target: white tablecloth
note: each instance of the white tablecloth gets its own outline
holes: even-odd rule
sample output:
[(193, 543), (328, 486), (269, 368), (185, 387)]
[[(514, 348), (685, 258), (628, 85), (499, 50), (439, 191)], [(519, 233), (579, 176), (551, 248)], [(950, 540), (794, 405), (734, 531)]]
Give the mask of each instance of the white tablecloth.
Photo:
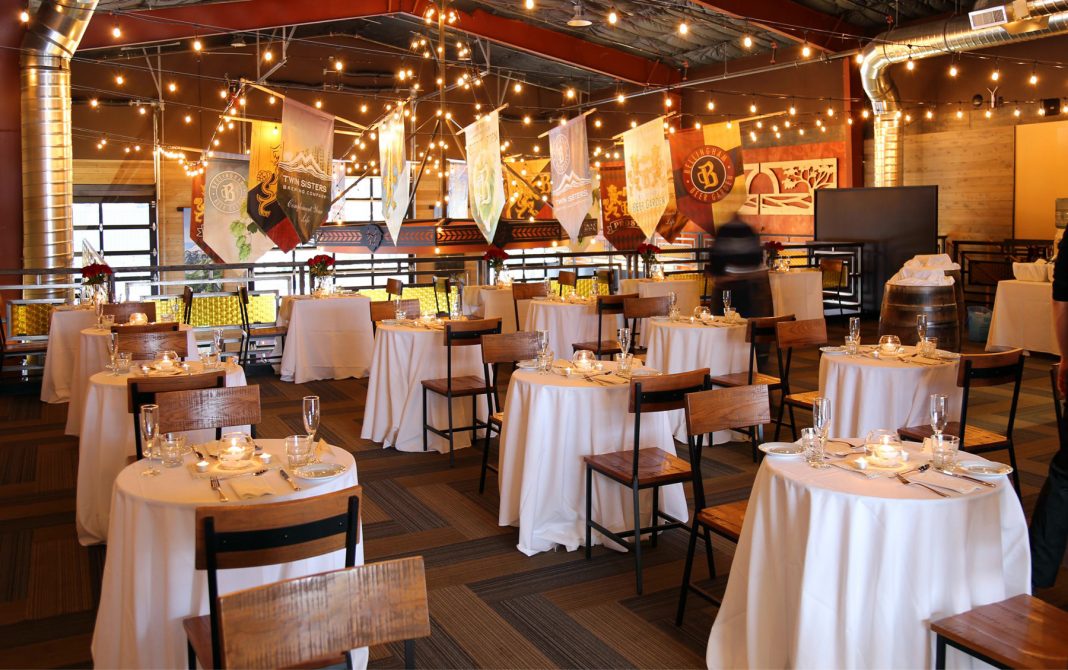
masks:
[[(649, 340), (646, 363), (649, 367), (668, 373), (680, 373), (708, 367), (712, 376), (748, 371), (747, 360), (750, 346), (745, 342), (745, 324), (727, 327), (694, 325), (687, 322), (675, 322), (659, 319), (651, 319), (649, 323)], [(688, 436), (683, 410), (669, 413), (673, 432), (677, 441), (686, 442)], [(714, 434), (714, 443), (723, 443), (730, 439), (729, 430)]]
[[(598, 321), (595, 303), (573, 303), (542, 300), (531, 300), (525, 320), (523, 330), (530, 332), (538, 330), (547, 330), (549, 339), (549, 348), (561, 359), (570, 359), (573, 353), (572, 344), (582, 342), (596, 342)], [(605, 315), (603, 320), (602, 342), (615, 342), (617, 335), (617, 330), (622, 324), (622, 315)]]
[(1052, 284), (1047, 282), (1033, 282), (1014, 280), (1006, 280), (998, 283), (986, 347), (987, 351), (997, 347), (1017, 347), (1030, 351), (1049, 353), (1056, 355), (1060, 353), (1056, 338), (1052, 316)]
[[(380, 324), (375, 339), (361, 437), (403, 451), (422, 451), (422, 380), (439, 379), (447, 377), (447, 355), (443, 331), (414, 327)], [(453, 348), (453, 377), (472, 375), (483, 378), (481, 346), (461, 346)], [(438, 394), (428, 393), (428, 411), (432, 426), (444, 429), (448, 424), (448, 406), (445, 399)], [(471, 425), (471, 398), (453, 399), (454, 426)], [(448, 453), (448, 440), (428, 432), (428, 447), (443, 453)], [(454, 448), (470, 446), (470, 431), (454, 435)], [(484, 417), (486, 399), (480, 397), (478, 404), (480, 415)]]
[[(193, 479), (185, 468), (164, 469), (159, 477), (141, 477), (144, 461), (126, 467), (115, 481), (108, 549), (91, 652), (96, 668), (186, 668), (186, 640), (181, 621), (187, 617), (209, 613), (206, 572), (194, 570), (196, 507), (221, 504), (206, 479)], [(219, 571), (220, 594), (344, 567), (344, 551), (276, 566)], [(357, 485), (355, 462), (350, 454), (333, 446), (326, 460), (346, 464), (350, 468), (341, 476), (323, 483), (298, 480), (302, 490), (294, 493), (275, 471), (260, 477), (277, 493), (251, 501), (238, 501), (228, 482), (222, 484), (233, 505), (275, 502), (285, 499), (305, 498)], [(284, 462), (282, 440), (257, 440), (259, 445), (276, 457), (276, 462)], [(356, 564), (363, 564), (363, 542), (357, 546)], [(354, 658), (360, 668), (366, 664), (366, 651)]]
[[(113, 376), (108, 370), (91, 376), (86, 396), (79, 447), (76, 501), (76, 527), (80, 543), (85, 546), (106, 542), (113, 482), (126, 465), (128, 458), (136, 455), (136, 450), (133, 417), (129, 412), (127, 383), (129, 375)], [(227, 365), (226, 386), (245, 386), (246, 381), (243, 369), (236, 365)], [(214, 429), (188, 432), (189, 444), (203, 443), (215, 438)], [(195, 362), (192, 372), (201, 372), (202, 366)], [(248, 432), (248, 426), (236, 428)]]
[(797, 320), (816, 319), (824, 317), (822, 286), (822, 273), (817, 270), (793, 270), (786, 272), (768, 272), (772, 298), (774, 316), (794, 314)]
[(370, 314), (370, 299), (363, 296), (345, 296), (341, 297), (290, 301), (291, 313), (281, 366), (281, 380), (298, 383), (323, 379), (340, 379), (366, 376), (370, 364), (373, 345), (373, 332)]
[[(935, 636), (928, 631), (928, 622), (1030, 591), (1030, 563), (1027, 527), (1021, 505), (1004, 476), (996, 489), (984, 489), (961, 497), (940, 498), (920, 487), (905, 486), (894, 479), (868, 480), (835, 468), (811, 469), (800, 459), (766, 458), (756, 477), (722, 605), (712, 628), (706, 655), (708, 668), (932, 668)], [(951, 666), (969, 664), (950, 649)]]
[[(704, 284), (703, 280), (689, 279), (667, 279), (660, 281), (645, 278), (641, 279), (625, 279), (620, 282), (620, 294), (637, 294), (641, 297), (657, 297), (666, 296), (673, 292), (676, 294), (676, 303), (681, 315), (687, 317), (692, 315), (695, 308), (699, 306)], [(639, 332), (638, 345), (647, 346), (648, 319), (642, 319), (638, 328)]]
[[(500, 317), (502, 321), (502, 333), (509, 333), (516, 332), (517, 328), (512, 292), (511, 288), (499, 288), (495, 286), (472, 285), (464, 288), (463, 297), (464, 315), (482, 318), (491, 318)], [(520, 322), (524, 321), (529, 301), (524, 299), (518, 306)]]
[(95, 311), (91, 309), (56, 309), (51, 315), (46, 356), (41, 387), (41, 401), (49, 403), (63, 403), (69, 401), (71, 393), (72, 372), (75, 367), (80, 331), (94, 325), (96, 321)]
[[(80, 435), (85, 400), (90, 378), (95, 374), (104, 370), (109, 361), (107, 346), (107, 338), (111, 335), (110, 331), (90, 327), (80, 331), (78, 348), (75, 353), (74, 364), (71, 373), (69, 406), (65, 434), (76, 436)], [(180, 324), (179, 328), (187, 333), (187, 343), (189, 352), (188, 361), (199, 361), (195, 332), (187, 324)]]
[[(605, 386), (583, 380), (520, 370), (511, 376), (505, 408), (499, 460), (500, 525), (519, 525), (519, 550), (528, 555), (553, 549), (558, 544), (572, 551), (585, 543), (585, 470), (582, 456), (633, 449), (633, 415), (627, 412), (629, 384)], [(593, 515), (600, 524), (616, 532), (632, 528), (633, 508), (631, 490), (595, 473), (594, 478)], [(643, 414), (641, 426), (641, 446), (675, 449), (666, 413)], [(689, 518), (682, 484), (661, 488), (661, 510), (681, 520)], [(651, 490), (642, 491), (643, 526), (647, 525), (651, 511)], [(602, 536), (594, 531), (594, 544), (600, 544)]]
[(875, 359), (862, 355), (833, 354), (820, 357), (819, 388), (823, 396), (830, 398), (831, 412), (830, 436), (834, 437), (855, 436), (866, 436), (869, 431), (876, 429), (896, 430), (902, 427), (927, 425), (929, 421), (929, 396), (934, 393), (945, 394), (949, 399), (951, 421), (959, 420), (962, 392), (956, 385), (958, 364), (951, 361), (940, 365), (919, 365), (895, 360)]

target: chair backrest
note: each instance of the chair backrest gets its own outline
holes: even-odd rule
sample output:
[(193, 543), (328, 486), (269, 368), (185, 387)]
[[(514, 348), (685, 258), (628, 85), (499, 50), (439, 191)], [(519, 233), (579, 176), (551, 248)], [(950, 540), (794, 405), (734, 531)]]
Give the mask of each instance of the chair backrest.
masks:
[[(433, 280), (435, 307), (438, 315), (445, 316), (451, 313), (451, 295), (452, 281), (450, 277), (446, 276), (435, 276)], [(439, 301), (439, 292), (444, 295), (445, 310), (442, 310)]]
[(355, 563), (356, 546), (359, 541), (359, 514), (361, 489), (357, 486), (308, 498), (272, 503), (250, 505), (197, 507), (195, 514), (195, 569), (207, 571), (214, 667), (222, 667), (218, 606), (219, 597), (217, 570), (275, 565), (322, 555), (345, 549), (345, 567), (352, 567)]
[(144, 313), (147, 317), (148, 321), (155, 321), (156, 315), (156, 304), (153, 302), (124, 302), (120, 303), (110, 303), (102, 306), (102, 314), (115, 316), (115, 324), (126, 323), (132, 314), (137, 313)]
[(141, 434), (139, 427), (139, 415), (142, 405), (155, 404), (157, 395), (166, 392), (225, 387), (226, 375), (224, 369), (186, 376), (166, 377), (130, 377), (127, 381), (128, 411), (132, 416), (134, 424), (135, 447), (136, 455), (139, 460), (143, 457)]
[(562, 287), (564, 286), (577, 287), (577, 273), (574, 271), (562, 270), (558, 272), (557, 280), (562, 294)]
[(151, 323), (140, 325), (125, 325), (117, 324), (112, 326), (111, 331), (114, 333), (126, 333), (128, 334), (162, 332), (173, 332), (179, 330), (179, 322), (175, 321), (165, 322)]
[(444, 329), (446, 346), (476, 346), (481, 344), (481, 336), (491, 334), (499, 334), (501, 327), (501, 317), (494, 317), (489, 319), (456, 321), (447, 321), (444, 325)]
[(398, 303), (402, 306), (409, 318), (418, 316), (420, 312), (421, 306), (419, 299), (407, 299), (403, 300), (371, 301), (370, 306), (371, 320), (376, 323), (385, 319), (392, 319), (396, 317), (396, 310)]
[(230, 426), (257, 425), (261, 419), (260, 389), (258, 385), (249, 386), (204, 388), (158, 392), (154, 396), (159, 408), (160, 431), (164, 433), (208, 429), (216, 429), (218, 438), (222, 428)]
[(689, 394), (685, 399), (685, 414), (688, 434), (691, 438), (723, 430), (746, 428), (771, 422), (768, 387), (764, 385), (751, 385), (707, 390)]
[(778, 346), (783, 349), (791, 349), (795, 347), (820, 346), (827, 344), (826, 320), (822, 318), (796, 321), (781, 321), (776, 323), (775, 327), (777, 332)]
[(386, 280), (386, 290), (388, 295), (398, 297), (402, 295), (404, 287), (403, 281), (393, 278), (391, 278)]
[(667, 316), (670, 308), (670, 298), (667, 296), (658, 296), (654, 297), (646, 297), (642, 298), (638, 297), (624, 299), (623, 315), (626, 320), (649, 318), (655, 316)]
[(834, 276), (839, 280), (835, 283), (839, 283), (845, 267), (845, 261), (841, 259), (821, 258), (819, 262), (819, 267), (822, 273), (835, 275)]
[(597, 281), (606, 284), (608, 294), (612, 294), (618, 292), (618, 274), (616, 270), (610, 269), (596, 270), (596, 275)]
[(710, 388), (709, 368), (703, 368), (697, 370), (679, 373), (642, 377), (632, 377), (630, 387), (628, 412), (636, 414), (684, 409), (685, 395)]
[(414, 667), (411, 641), (431, 634), (423, 557), (414, 556), (303, 577), (266, 585), (224, 596), (218, 602), (223, 667), (252, 668), (308, 667), (314, 662), (337, 662), (350, 649), (405, 640), (405, 667)]
[(1000, 352), (977, 354), (962, 354), (959, 363), (957, 385), (963, 389), (960, 424), (961, 448), (965, 446), (965, 441), (970, 390), (975, 387), (986, 387), (1013, 383), (1013, 389), (1006, 430), (1007, 437), (1011, 440), (1016, 413), (1024, 366), (1023, 349), (1015, 348)]
[(121, 333), (117, 334), (117, 351), (129, 351), (134, 360), (146, 360), (153, 359), (161, 352), (170, 350), (175, 352), (183, 359), (189, 357), (188, 336), (185, 331), (168, 331), (170, 332)]
[(748, 319), (746, 326), (746, 342), (750, 343), (754, 345), (761, 344), (777, 344), (777, 324), (784, 322), (795, 320), (795, 316), (792, 314), (789, 315), (764, 317), (753, 317)]
[(638, 299), (638, 294), (635, 293), (631, 294), (605, 295), (596, 295), (596, 307), (599, 314), (624, 314), (624, 302), (628, 300)]
[(538, 352), (538, 339), (536, 333), (519, 331), (514, 333), (498, 334), (486, 334), (481, 337), (482, 355), (484, 364), (492, 365), (536, 358)]
[[(183, 321), (187, 324), (191, 324), (191, 318), (194, 295), (192, 288), (186, 285), (183, 290), (182, 300), (183, 308)], [(246, 294), (246, 301), (247, 299), (247, 292)]]
[(539, 297), (545, 297), (548, 295), (546, 282), (517, 282), (512, 284), (513, 306), (516, 325), (517, 329), (522, 329), (523, 325), (520, 319), (518, 309), (519, 300), (529, 300)]

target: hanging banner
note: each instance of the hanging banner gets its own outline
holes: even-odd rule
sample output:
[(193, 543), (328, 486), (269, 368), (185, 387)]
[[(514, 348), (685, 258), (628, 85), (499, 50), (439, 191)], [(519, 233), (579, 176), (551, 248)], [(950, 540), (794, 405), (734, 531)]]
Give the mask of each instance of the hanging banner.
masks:
[[(712, 196), (709, 201), (712, 212), (712, 220), (717, 227), (737, 218), (740, 210), (746, 201), (746, 181), (744, 173), (740, 124), (724, 122), (702, 126), (705, 146), (712, 148), (714, 154), (724, 166), (724, 176), (718, 191), (713, 187)], [(717, 165), (713, 164), (713, 169), (718, 169)]]
[(503, 164), (504, 169), (503, 173), (505, 189), (505, 205), (500, 218), (504, 220), (547, 220), (553, 218), (552, 209), (548, 201), (551, 191), (549, 164), (549, 159), (531, 159), (533, 160), (510, 161)]
[(449, 165), (447, 194), (448, 198), (447, 217), (453, 219), (464, 219), (469, 217), (468, 203), (469, 199), (467, 166), (465, 162), (450, 161)]
[(282, 209), (277, 199), (277, 165), (281, 152), (281, 131), (280, 124), (271, 122), (255, 121), (251, 122), (249, 173), (247, 204), (247, 212), (250, 217), (284, 253), (290, 251), (298, 245), (300, 241), (294, 228)]
[(653, 234), (670, 198), (669, 175), (669, 154), (664, 134), (663, 118), (658, 118), (625, 132), (623, 136), (628, 208), (631, 216), (648, 239)]
[(205, 171), (204, 196), (203, 239), (224, 263), (248, 263), (257, 261), (260, 257), (276, 245), (247, 214), (246, 184), (248, 180), (249, 162), (243, 159), (229, 159), (216, 156), (209, 163)]
[(501, 160), (498, 113), (494, 111), (468, 126), (464, 130), (469, 174), (470, 212), (476, 224), (488, 242), (492, 242), (505, 202)]
[(573, 119), (561, 126), (555, 126), (549, 132), (553, 213), (572, 241), (577, 243), (581, 226), (593, 202), (586, 127), (586, 117), (582, 115)]
[(623, 163), (615, 162), (613, 163), (602, 163), (600, 170), (600, 193), (603, 236), (618, 250), (631, 250), (636, 248), (646, 237), (630, 215), (628, 210), (625, 167)]
[(335, 223), (342, 223), (344, 220), (344, 209), (345, 199), (341, 196), (345, 191), (346, 185), (346, 165), (344, 161), (336, 160), (332, 162), (331, 206), (326, 220)]
[(307, 243), (325, 220), (331, 200), (331, 164), (333, 153), (333, 139), (334, 117), (286, 97), (283, 105), (282, 120), (282, 153), (277, 165), (278, 181), (278, 200), (301, 241)]
[(681, 130), (669, 136), (674, 187), (678, 209), (691, 221), (708, 233), (715, 233), (712, 204), (726, 197), (733, 187), (737, 174), (733, 161), (728, 153), (722, 149), (705, 143), (703, 128)]
[(405, 157), (405, 134), (403, 110), (400, 106), (378, 127), (378, 136), (382, 183), (382, 214), (391, 237), (395, 241), (399, 239), (401, 227), (408, 209), (410, 190), (410, 176)]
[(210, 247), (203, 239), (203, 229), (205, 205), (204, 196), (205, 176), (197, 173), (192, 180), (192, 206), (190, 214), (189, 239), (198, 247), (214, 262), (219, 263), (224, 262)]

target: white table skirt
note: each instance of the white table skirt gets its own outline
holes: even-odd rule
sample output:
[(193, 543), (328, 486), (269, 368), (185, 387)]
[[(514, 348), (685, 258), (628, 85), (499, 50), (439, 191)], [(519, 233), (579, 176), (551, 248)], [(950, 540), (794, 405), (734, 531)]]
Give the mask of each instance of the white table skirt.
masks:
[(370, 299), (363, 296), (345, 296), (331, 298), (290, 301), (291, 312), (281, 365), (281, 380), (298, 384), (321, 379), (340, 379), (366, 376), (370, 365), (373, 346), (373, 332), (370, 314)]
[[(511, 333), (517, 331), (515, 308), (513, 304), (513, 296), (511, 288), (499, 288), (495, 286), (473, 285), (464, 288), (463, 297), (464, 315), (481, 318), (490, 318), (501, 317), (502, 333)], [(518, 306), (520, 323), (524, 321), (529, 301), (524, 299)]]
[[(528, 555), (550, 550), (559, 544), (570, 551), (585, 544), (585, 467), (582, 456), (633, 449), (633, 416), (627, 412), (629, 385), (603, 386), (577, 378), (566, 379), (557, 375), (543, 375), (530, 371), (518, 371), (511, 377), (505, 409), (499, 460), (500, 525), (519, 525), (519, 550)], [(631, 489), (594, 474), (593, 519), (615, 532), (634, 527)], [(641, 446), (675, 449), (666, 412), (642, 415)], [(661, 510), (677, 518), (687, 519), (688, 511), (682, 484), (661, 488)], [(642, 526), (647, 525), (651, 514), (651, 490), (642, 491)], [(602, 544), (602, 536), (594, 531), (593, 544)]]
[(1033, 282), (1014, 280), (1006, 280), (998, 283), (986, 346), (987, 351), (1000, 347), (1016, 347), (1031, 351), (1060, 355), (1052, 316), (1052, 284), (1048, 282)]
[[(128, 458), (136, 455), (136, 449), (133, 417), (129, 412), (127, 383), (129, 375), (112, 376), (107, 370), (91, 376), (85, 402), (79, 448), (76, 500), (76, 525), (79, 541), (84, 546), (107, 542), (107, 535), (113, 482), (127, 465)], [(246, 386), (246, 381), (243, 369), (236, 365), (227, 365), (226, 386)], [(206, 442), (215, 438), (214, 429), (188, 432), (189, 445)], [(193, 372), (203, 371), (199, 363), (193, 363)], [(247, 425), (233, 429), (248, 431)]]
[[(572, 344), (582, 342), (596, 342), (597, 338), (598, 317), (595, 304), (591, 302), (573, 303), (542, 300), (531, 300), (522, 329), (529, 332), (540, 330), (547, 330), (549, 339), (549, 347), (558, 358), (570, 360), (573, 353)], [(622, 324), (622, 315), (605, 315), (603, 320), (602, 342), (615, 342), (617, 335), (617, 330)]]
[[(668, 373), (680, 373), (708, 367), (712, 376), (748, 371), (749, 346), (745, 341), (745, 324), (728, 327), (694, 325), (688, 322), (675, 322), (659, 319), (649, 319), (649, 339), (646, 363), (649, 367)], [(670, 412), (670, 419), (675, 439), (685, 443), (688, 435), (685, 423), (684, 410)], [(713, 435), (713, 444), (728, 442), (731, 436), (729, 431), (723, 431)]]
[[(637, 293), (640, 298), (666, 296), (673, 292), (676, 296), (676, 302), (680, 315), (687, 317), (692, 315), (695, 308), (699, 306), (703, 287), (703, 281), (694, 279), (667, 279), (659, 281), (647, 279), (625, 279), (620, 282), (620, 294), (627, 294)], [(648, 319), (642, 319), (638, 328), (639, 332), (638, 344), (642, 346), (648, 346)]]
[[(376, 334), (369, 378), (361, 437), (403, 451), (422, 451), (422, 380), (447, 378), (447, 355), (443, 331), (422, 328), (381, 324)], [(461, 346), (453, 348), (453, 376), (483, 376), (481, 346)], [(448, 404), (442, 396), (428, 392), (428, 411), (432, 427), (446, 428), (448, 424)], [(454, 426), (471, 425), (471, 398), (453, 399)], [(428, 448), (444, 453), (448, 453), (448, 440), (428, 432)], [(470, 447), (470, 431), (454, 435), (454, 448)], [(486, 399), (477, 400), (480, 417), (485, 418)]]
[[(196, 507), (221, 504), (207, 480), (193, 479), (185, 468), (164, 469), (159, 477), (141, 477), (144, 461), (127, 466), (115, 481), (108, 549), (92, 646), (94, 666), (106, 668), (186, 668), (186, 639), (181, 622), (186, 617), (209, 613), (206, 572), (194, 569)], [(220, 594), (345, 567), (343, 550), (322, 556), (273, 566), (219, 571)], [(277, 494), (250, 501), (238, 500), (227, 482), (222, 484), (225, 492), (235, 506), (309, 497), (357, 485), (356, 464), (349, 453), (332, 446), (328, 460), (345, 464), (350, 468), (341, 476), (323, 483), (300, 480), (301, 491), (294, 493), (275, 471), (261, 477)], [(278, 462), (284, 462), (282, 440), (256, 440)], [(366, 651), (353, 656), (358, 668), (366, 665)], [(357, 546), (356, 564), (363, 564), (363, 542)]]
[[(75, 436), (80, 435), (86, 395), (90, 378), (95, 374), (104, 370), (109, 361), (107, 339), (111, 335), (110, 331), (91, 327), (81, 330), (79, 336), (79, 345), (75, 355), (71, 378), (71, 389), (65, 434)], [(199, 361), (199, 356), (195, 333), (187, 324), (180, 324), (179, 329), (187, 333), (187, 342), (189, 354), (187, 361)]]
[(51, 314), (46, 356), (41, 387), (41, 401), (49, 403), (63, 403), (69, 401), (71, 394), (72, 371), (76, 368), (76, 362), (80, 332), (96, 323), (96, 312), (91, 309), (57, 309)]
[(774, 316), (794, 314), (797, 320), (824, 318), (822, 272), (815, 270), (792, 270), (787, 272), (768, 272), (772, 298)]
[(959, 420), (962, 392), (956, 385), (958, 366), (956, 362), (925, 366), (884, 359), (877, 360), (861, 355), (834, 354), (821, 356), (819, 376), (819, 388), (823, 396), (830, 399), (831, 413), (830, 436), (835, 437), (866, 436), (869, 431), (876, 429), (896, 430), (903, 427), (925, 425), (929, 424), (929, 396), (936, 393), (948, 395), (950, 422)]
[[(986, 489), (956, 498), (939, 498), (919, 487), (905, 487), (894, 479), (867, 480), (835, 468), (811, 469), (800, 459), (765, 458), (756, 478), (722, 604), (711, 631), (706, 658), (708, 668), (933, 668), (934, 640), (928, 622), (1030, 591), (1030, 560), (1027, 527), (1020, 503), (1004, 476), (995, 491)], [(948, 660), (952, 668), (971, 664), (951, 649)]]

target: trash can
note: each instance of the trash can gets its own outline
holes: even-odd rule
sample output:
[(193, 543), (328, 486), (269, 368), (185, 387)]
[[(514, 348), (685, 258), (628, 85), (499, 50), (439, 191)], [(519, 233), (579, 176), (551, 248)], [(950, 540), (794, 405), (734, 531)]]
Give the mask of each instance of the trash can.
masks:
[(972, 342), (981, 343), (985, 343), (989, 332), (992, 310), (984, 306), (970, 306), (967, 308), (968, 316), (968, 339)]

